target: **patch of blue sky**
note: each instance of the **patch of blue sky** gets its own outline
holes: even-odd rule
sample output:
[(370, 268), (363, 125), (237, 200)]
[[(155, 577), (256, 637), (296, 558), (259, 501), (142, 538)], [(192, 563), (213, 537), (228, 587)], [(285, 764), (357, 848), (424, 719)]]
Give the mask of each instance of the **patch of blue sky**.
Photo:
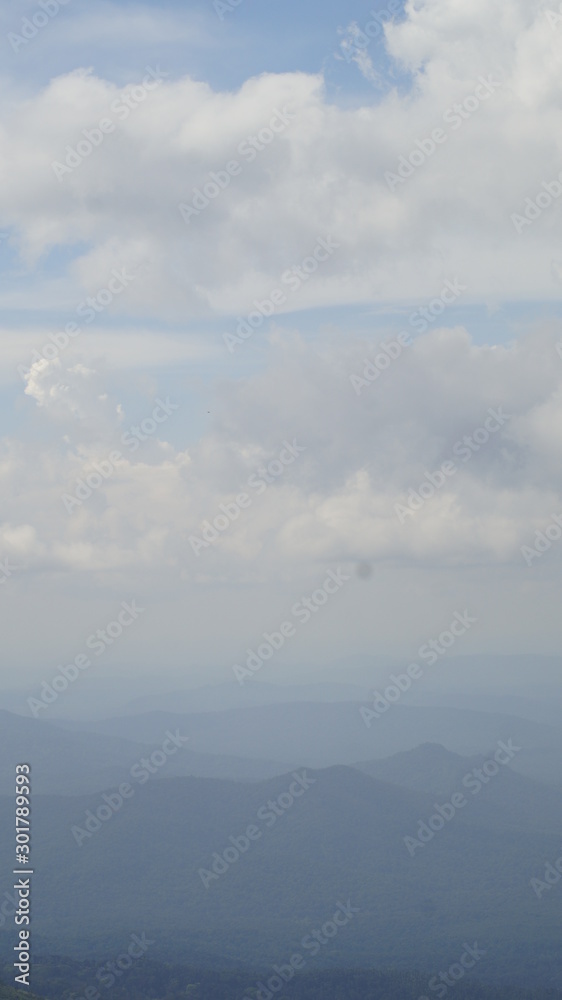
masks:
[(305, 72), (325, 74), (328, 99), (345, 105), (377, 101), (389, 88), (407, 89), (411, 81), (389, 59), (381, 32), (363, 47), (377, 81), (366, 79), (344, 43), (352, 23), (361, 31), (375, 12), (385, 11), (387, 4), (329, 0), (304, 4), (297, 0), (245, 0), (220, 17), (211, 0), (202, 0), (187, 5), (179, 0), (169, 0), (165, 5), (79, 0), (68, 0), (55, 17), (24, 44), (9, 42), (8, 32), (21, 35), (23, 18), (32, 16), (38, 8), (38, 0), (5, 4), (0, 19), (5, 72), (28, 87), (45, 85), (51, 77), (87, 66), (96, 73), (121, 85), (136, 79), (147, 64), (159, 63), (172, 79), (186, 74), (205, 81), (218, 90), (235, 90), (249, 78), (263, 73)]

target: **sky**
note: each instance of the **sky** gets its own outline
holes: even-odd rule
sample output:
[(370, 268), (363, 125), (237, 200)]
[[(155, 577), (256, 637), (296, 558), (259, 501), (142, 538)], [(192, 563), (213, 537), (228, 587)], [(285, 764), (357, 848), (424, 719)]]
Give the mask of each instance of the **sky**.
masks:
[[(233, 666), (288, 621), (295, 625), (267, 679), (281, 684), (286, 664), (303, 665), (303, 678), (320, 676), (324, 662), (360, 656), (414, 657), (420, 645), (444, 631), (457, 613), (476, 619), (447, 655), (556, 654), (562, 634), (558, 585), (562, 543), (562, 333), (560, 328), (562, 167), (559, 65), (562, 54), (562, 17), (557, 8), (524, 0), (411, 0), (382, 4), (261, 0), (163, 4), (13, 0), (0, 13), (2, 104), (0, 110), (0, 477), (0, 591), (3, 643), (2, 688), (31, 690), (83, 651), (88, 637), (115, 620), (124, 601), (144, 609), (100, 657), (100, 670), (134, 680), (147, 674), (165, 683), (232, 680)], [(307, 622), (294, 609), (304, 598), (313, 601)]]

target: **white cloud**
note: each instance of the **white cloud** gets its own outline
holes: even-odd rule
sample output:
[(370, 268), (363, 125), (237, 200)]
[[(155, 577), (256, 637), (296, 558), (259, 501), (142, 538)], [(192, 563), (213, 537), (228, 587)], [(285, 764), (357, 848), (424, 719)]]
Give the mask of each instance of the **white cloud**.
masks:
[[(519, 549), (557, 508), (562, 484), (562, 443), (558, 427), (562, 395), (562, 364), (556, 352), (554, 334), (539, 331), (509, 348), (477, 347), (463, 329), (438, 329), (420, 338), (357, 398), (348, 376), (362, 370), (369, 345), (351, 334), (332, 335), (330, 343), (305, 343), (296, 335), (275, 335), (267, 371), (221, 385), (214, 425), (188, 453), (167, 443), (166, 424), (133, 454), (119, 443), (125, 425), (113, 402), (99, 392), (99, 375), (80, 366), (35, 365), (28, 386), (41, 411), (51, 409), (68, 444), (42, 448), (5, 441), (2, 471), (5, 520), (12, 533), (33, 524), (28, 555), (37, 570), (53, 564), (67, 572), (111, 570), (153, 575), (160, 572), (236, 580), (249, 571), (256, 558), (268, 578), (279, 579), (289, 570), (306, 576), (314, 565), (343, 558), (412, 564), (440, 560), (450, 565), (497, 564), (519, 559)], [(244, 512), (216, 543), (195, 558), (187, 540), (242, 490), (256, 468), (276, 457), (285, 438), (307, 449), (263, 495), (252, 492), (252, 511)], [(117, 446), (124, 457), (107, 481), (69, 515), (60, 500)], [(417, 513), (400, 524), (395, 505), (452, 457), (457, 471)], [(466, 462), (454, 446), (482, 426), (490, 410), (500, 408), (510, 419)]]
[(370, 82), (379, 87), (382, 86), (383, 79), (380, 73), (375, 70), (372, 60), (367, 50), (369, 39), (359, 27), (356, 21), (352, 21), (344, 32), (340, 43), (340, 47), (347, 61), (355, 62), (363, 76)]
[[(283, 283), (283, 274), (311, 253), (321, 235), (341, 246), (279, 309), (365, 303), (364, 315), (402, 312), (439, 294), (444, 280), (457, 277), (467, 287), (462, 303), (487, 303), (492, 341), (494, 308), (504, 300), (559, 300), (561, 192), (519, 236), (510, 217), (562, 170), (559, 73), (562, 39), (539, 10), (522, 0), (408, 0), (405, 20), (385, 28), (389, 52), (414, 78), (410, 93), (377, 93), (358, 109), (329, 101), (320, 74), (267, 72), (229, 93), (188, 77), (166, 78), (122, 118), (123, 97), (135, 93), (84, 68), (55, 78), (36, 94), (12, 90), (0, 113), (0, 219), (19, 255), (2, 305), (17, 313), (57, 316), (53, 323), (24, 320), (3, 328), (0, 378), (5, 386), (76, 312), (81, 301), (106, 287), (113, 269), (148, 262), (151, 267), (51, 361), (35, 363), (12, 411), (6, 394), (9, 428), (0, 445), (0, 554), (27, 568), (1, 595), (14, 602), (19, 588), (66, 588), (74, 600), (137, 588), (157, 600), (183, 582), (212, 590), (206, 613), (193, 612), (205, 649), (219, 589), (236, 608), (225, 612), (224, 644), (237, 627), (241, 607), (252, 623), (270, 591), (244, 598), (246, 584), (299, 586), (328, 564), (369, 562), (380, 599), (392, 587), (395, 615), (384, 615), (387, 629), (396, 631), (405, 573), (417, 596), (407, 621), (426, 614), (419, 595), (436, 567), (450, 572), (438, 606), (481, 574), (509, 574), (510, 608), (546, 608), (537, 582), (562, 555), (554, 547), (534, 574), (527, 572), (518, 551), (559, 508), (561, 485), (562, 362), (554, 347), (559, 331), (538, 327), (507, 346), (482, 346), (463, 328), (436, 324), (357, 397), (349, 381), (374, 349), (351, 325), (287, 333), (265, 325), (233, 363), (220, 342), (219, 324), (230, 330)], [(150, 418), (156, 382), (173, 376), (182, 387), (196, 384), (205, 367), (205, 415), (193, 432), (191, 398), (176, 413), (173, 435), (164, 423), (133, 453), (122, 442), (129, 398), (142, 392)], [(276, 457), (285, 438), (307, 449), (219, 539), (196, 559), (188, 539), (241, 491), (256, 468)], [(401, 523), (394, 508), (499, 406), (512, 417), (416, 514)], [(124, 453), (116, 468), (70, 515), (61, 500), (117, 447)], [(53, 168), (108, 116), (116, 128), (58, 180)], [(178, 209), (211, 181), (226, 189), (185, 223)], [(410, 174), (393, 184), (384, 178), (408, 155), (436, 146)], [(135, 44), (143, 43), (155, 24), (142, 13), (135, 22)], [(83, 36), (89, 22), (69, 19), (63, 30)], [(278, 133), (262, 132), (276, 115), (287, 122)], [(248, 136), (266, 144), (250, 163)], [(376, 73), (367, 52), (359, 68), (368, 77)], [(174, 33), (169, 17), (158, 29), (164, 40)], [(226, 166), (235, 158), (242, 168), (230, 175)], [(192, 589), (193, 608), (206, 601)], [(201, 321), (214, 317), (212, 336)], [(440, 127), (444, 141), (429, 139)]]
[(51, 361), (41, 360), (31, 366), (26, 382), (25, 394), (35, 399), (39, 407), (46, 409), (60, 419), (86, 420), (90, 416), (95, 419), (99, 431), (104, 415), (117, 414), (117, 409), (109, 404), (103, 381), (95, 371), (78, 363), (63, 370), (61, 360), (57, 358)]
[[(553, 31), (542, 13), (517, 0), (478, 3), (426, 0), (407, 6), (406, 20), (386, 28), (390, 52), (416, 74), (412, 92), (402, 97), (394, 92), (357, 111), (327, 103), (320, 78), (301, 73), (267, 74), (247, 81), (236, 93), (215, 93), (208, 85), (186, 78), (162, 83), (121, 122), (109, 108), (124, 90), (83, 70), (53, 80), (43, 91), (4, 109), (0, 143), (7, 155), (0, 204), (4, 225), (16, 227), (24, 255), (31, 261), (54, 245), (90, 244), (72, 273), (78, 287), (93, 289), (102, 278), (105, 264), (140, 250), (152, 261), (152, 275), (129, 292), (127, 309), (173, 316), (214, 311), (249, 311), (254, 296), (268, 293), (285, 269), (300, 261), (322, 232), (342, 242), (342, 250), (307, 287), (303, 305), (421, 296), (439, 277), (432, 249), (439, 243), (452, 271), (461, 275), (474, 298), (552, 298), (557, 292), (550, 265), (557, 253), (560, 203), (554, 203), (519, 237), (510, 218), (562, 168), (556, 60), (562, 52), (562, 34)], [(108, 113), (117, 127), (72, 173), (57, 181), (50, 163), (64, 160), (67, 145), (75, 149), (84, 128), (94, 128)], [(243, 167), (224, 192), (186, 226), (177, 209), (234, 157)], [(237, 150), (240, 143), (266, 126), (274, 112), (288, 104), (297, 116), (250, 164)], [(384, 177), (440, 126), (447, 138), (411, 177), (391, 191)], [(479, 76), (502, 82), (457, 126), (442, 117), (480, 88)]]

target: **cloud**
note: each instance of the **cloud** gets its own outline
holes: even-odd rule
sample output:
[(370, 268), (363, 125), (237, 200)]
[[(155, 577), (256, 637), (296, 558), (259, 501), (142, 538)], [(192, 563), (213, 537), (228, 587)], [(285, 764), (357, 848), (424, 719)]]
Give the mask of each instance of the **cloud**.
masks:
[(359, 27), (356, 21), (352, 21), (342, 33), (342, 38), (340, 42), (340, 47), (346, 60), (355, 62), (364, 78), (378, 87), (382, 87), (383, 83), (382, 75), (374, 69), (372, 60), (366, 48), (369, 43), (369, 39)]
[[(149, 6), (131, 3), (124, 9), (118, 5), (100, 0), (91, 5), (71, 3), (66, 0), (55, 13), (48, 14), (55, 23), (48, 22), (46, 31), (41, 28), (35, 37), (28, 39), (36, 52), (47, 48), (71, 46), (75, 48), (101, 42), (105, 47), (134, 48), (145, 45), (164, 44), (172, 42), (202, 45), (211, 43), (213, 37), (204, 28), (203, 18), (194, 11), (173, 12), (163, 9), (156, 11)], [(5, 34), (21, 35), (23, 17), (32, 18), (40, 6), (36, 0), (26, 0), (14, 6), (17, 10), (10, 11), (7, 4), (1, 13), (0, 24)], [(14, 53), (27, 51), (27, 46), (16, 40)]]
[[(258, 561), (261, 573), (276, 581), (289, 570), (306, 577), (314, 566), (341, 559), (412, 565), (442, 563), (457, 567), (510, 564), (520, 559), (519, 547), (532, 541), (534, 529), (556, 512), (562, 484), (562, 440), (558, 429), (562, 404), (562, 368), (553, 331), (539, 329), (514, 345), (503, 347), (476, 346), (463, 328), (439, 328), (419, 338), (358, 397), (350, 384), (350, 375), (362, 370), (373, 346), (351, 333), (334, 333), (329, 341), (304, 342), (297, 334), (275, 333), (267, 369), (242, 379), (223, 381), (218, 388), (214, 426), (187, 450), (167, 443), (166, 422), (132, 453), (121, 441), (128, 420), (99, 391), (99, 375), (81, 366), (35, 365), (27, 386), (40, 411), (52, 410), (64, 442), (37, 451), (34, 445), (5, 441), (2, 470), (5, 520), (12, 533), (33, 524), (27, 555), (36, 569), (55, 565), (66, 572), (127, 571), (136, 574), (166, 572), (194, 580), (203, 572), (209, 579), (238, 580)], [(251, 511), (244, 511), (197, 559), (188, 541), (245, 489), (252, 497)], [(71, 493), (118, 446), (123, 456), (107, 479), (69, 514), (60, 500), (64, 492)], [(305, 449), (280, 477), (258, 493), (247, 486), (250, 475), (263, 476), (268, 463), (277, 458), (285, 440)], [(456, 470), (415, 512), (399, 518), (396, 507), (452, 459)], [(505, 414), (488, 436), (482, 431), (491, 412)], [(466, 438), (480, 443), (466, 448)], [(155, 402), (146, 402), (147, 417)], [(181, 405), (175, 419), (182, 423)]]
[(73, 420), (84, 422), (89, 419), (94, 419), (99, 434), (104, 417), (116, 414), (119, 410), (108, 405), (108, 399), (103, 380), (96, 371), (78, 363), (64, 369), (60, 359), (56, 357), (53, 361), (41, 360), (32, 365), (26, 380), (25, 394), (34, 398), (39, 406), (59, 420), (67, 421), (69, 417)]
[[(561, 170), (557, 58), (562, 54), (562, 33), (553, 31), (543, 13), (517, 0), (473, 4), (466, 0), (407, 3), (405, 20), (385, 28), (391, 55), (414, 74), (411, 92), (401, 96), (395, 90), (356, 110), (328, 102), (321, 77), (302, 73), (262, 74), (232, 92), (219, 92), (191, 78), (167, 79), (120, 118), (123, 95), (133, 93), (83, 69), (57, 78), (35, 95), (11, 102), (2, 113), (0, 145), (7, 154), (0, 203), (4, 226), (14, 227), (22, 254), (31, 263), (53, 246), (87, 245), (71, 271), (77, 289), (94, 289), (116, 260), (140, 251), (152, 261), (152, 275), (129, 291), (127, 311), (169, 317), (250, 311), (254, 298), (269, 293), (285, 270), (301, 261), (320, 235), (331, 235), (343, 248), (286, 308), (421, 296), (440, 277), (433, 246), (441, 246), (451, 272), (461, 275), (474, 299), (551, 299), (558, 293), (550, 265), (559, 252), (557, 199), (518, 235), (512, 220)], [(116, 128), (59, 181), (51, 164), (61, 162), (108, 116)], [(216, 197), (212, 196), (185, 225), (177, 206), (190, 203), (234, 159), (242, 169)], [(274, 113), (289, 107), (295, 116), (279, 134), (264, 133)], [(419, 164), (392, 187), (384, 175), (397, 175), (402, 156)], [(261, 133), (264, 141), (253, 157), (241, 143)], [(430, 138), (436, 128), (446, 135), (438, 145)]]
[[(551, 183), (562, 171), (559, 87), (562, 32), (523, 0), (408, 0), (401, 23), (385, 25), (386, 49), (393, 61), (384, 92), (372, 91), (359, 107), (327, 88), (321, 73), (267, 72), (225, 91), (190, 76), (147, 75), (143, 57), (134, 81), (110, 80), (87, 64), (24, 93), (9, 83), (0, 118), (0, 214), (9, 274), (0, 379), (21, 386), (13, 407), (12, 384), (2, 399), (7, 430), (0, 444), (0, 555), (27, 569), (2, 590), (8, 603), (24, 588), (65, 592), (77, 604), (96, 595), (140, 589), (157, 602), (170, 594), (170, 616), (182, 580), (196, 607), (202, 646), (220, 630), (227, 646), (242, 611), (251, 625), (276, 587), (296, 590), (331, 565), (369, 564), (381, 602), (388, 587), (394, 602), (387, 628), (396, 632), (405, 585), (420, 586), (407, 625), (427, 617), (420, 596), (429, 575), (443, 572), (434, 607), (476, 579), (510, 577), (505, 620), (518, 605), (548, 617), (537, 583), (561, 557), (556, 545), (530, 573), (519, 552), (560, 508), (562, 375), (556, 323), (526, 327), (515, 309), (517, 341), (495, 347), (494, 308), (506, 300), (557, 302), (560, 282), (559, 196)], [(368, 330), (371, 318), (406, 316), (420, 303), (437, 303), (446, 279), (466, 286), (461, 305), (488, 304), (487, 327), (468, 333), (453, 311), (440, 317), (357, 395), (350, 381), (379, 350)], [(305, 276), (232, 359), (220, 336), (266, 304), (300, 270)], [(246, 490), (253, 501), (197, 558), (189, 540)], [(122, 440), (133, 424), (150, 423), (160, 385), (173, 385), (179, 410), (149, 431), (134, 450)], [(284, 442), (297, 442), (306, 450), (259, 494), (247, 481), (277, 459)], [(510, 417), (463, 461), (456, 446), (479, 432), (497, 408)], [(46, 361), (31, 360), (71, 320), (82, 330)], [(434, 477), (454, 457), (455, 468), (414, 511), (398, 514)], [(359, 303), (363, 309), (300, 316), (276, 326), (276, 314)], [(141, 277), (107, 295), (115, 272), (141, 263), (149, 265)], [(142, 46), (155, 24), (139, 7), (129, 42)], [(91, 21), (60, 15), (56, 31), (83, 37)], [(185, 36), (186, 18), (168, 13), (157, 37)], [(308, 274), (307, 261), (321, 237), (339, 246)], [(217, 630), (214, 608), (219, 590), (232, 607)], [(62, 496), (75, 494), (81, 481), (86, 495), (68, 511)], [(358, 68), (378, 83), (368, 52)], [(87, 297), (103, 305), (89, 324)], [(371, 611), (350, 609), (359, 618), (371, 629)], [(28, 369), (24, 391), (16, 366)], [(245, 586), (264, 588), (247, 599)], [(339, 641), (347, 644), (347, 617)]]
[[(133, 372), (140, 370), (160, 371), (181, 366), (189, 370), (211, 363), (224, 356), (224, 345), (216, 343), (194, 331), (187, 337), (181, 332), (173, 335), (161, 330), (133, 329), (106, 323), (102, 328), (84, 328), (76, 340), (69, 340), (68, 346), (61, 352), (65, 368), (70, 364), (82, 364), (88, 367), (102, 364), (105, 371), (119, 372), (121, 378), (124, 371)], [(41, 355), (47, 346), (49, 355), (53, 349), (52, 335), (65, 327), (62, 322), (57, 330), (46, 330), (38, 325), (32, 328), (0, 327), (0, 339), (2, 343), (2, 355), (0, 361), (0, 384), (15, 382), (22, 384), (22, 373), (18, 373), (19, 366), (25, 372), (30, 369), (37, 350)], [(53, 369), (40, 369), (45, 372)], [(70, 311), (68, 319), (74, 314)]]

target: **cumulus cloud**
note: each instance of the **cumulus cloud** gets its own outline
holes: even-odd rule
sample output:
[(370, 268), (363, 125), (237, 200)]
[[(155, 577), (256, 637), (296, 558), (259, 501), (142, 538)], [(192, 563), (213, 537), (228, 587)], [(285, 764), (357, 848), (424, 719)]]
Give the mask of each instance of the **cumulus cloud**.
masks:
[[(557, 509), (562, 483), (562, 440), (559, 429), (562, 404), (562, 367), (554, 331), (539, 330), (509, 347), (476, 346), (463, 328), (440, 328), (419, 337), (357, 396), (350, 380), (375, 355), (372, 345), (348, 331), (314, 343), (279, 331), (273, 336), (267, 369), (246, 378), (222, 382), (213, 427), (187, 450), (168, 443), (165, 419), (131, 449), (121, 436), (127, 424), (112, 402), (99, 396), (96, 373), (77, 365), (62, 371), (60, 363), (33, 369), (28, 388), (40, 411), (52, 408), (67, 443), (37, 454), (30, 444), (5, 443), (2, 470), (5, 517), (9, 530), (39, 567), (55, 564), (66, 571), (125, 570), (154, 574), (158, 569), (193, 579), (203, 572), (210, 578), (239, 580), (258, 558), (263, 573), (278, 580), (289, 570), (306, 576), (312, 566), (343, 558), (415, 565), (440, 560), (449, 565), (502, 564), (521, 558), (519, 549)], [(190, 541), (244, 490), (251, 496), (251, 509), (242, 510), (217, 540), (195, 552)], [(61, 496), (76, 495), (76, 484), (98, 469), (116, 447), (122, 457), (88, 497), (67, 510)], [(298, 455), (260, 491), (247, 485), (252, 475), (261, 479), (286, 442), (296, 444)], [(80, 422), (88, 406), (101, 408), (97, 437), (91, 436), (91, 424)], [(422, 483), (428, 498), (401, 516)], [(454, 472), (439, 476), (444, 463), (453, 461)], [(490, 413), (500, 414), (487, 434)], [(107, 412), (113, 415), (112, 433), (108, 434)], [(155, 403), (147, 402), (147, 417)]]
[[(7, 155), (0, 201), (3, 220), (16, 231), (22, 253), (31, 261), (53, 246), (88, 245), (78, 256), (73, 273), (78, 286), (94, 289), (117, 256), (123, 261), (140, 251), (153, 262), (152, 276), (129, 291), (128, 308), (178, 317), (181, 313), (248, 312), (253, 299), (275, 286), (284, 270), (299, 262), (321, 234), (331, 234), (343, 248), (286, 308), (407, 296), (418, 297), (437, 277), (430, 251), (438, 243), (475, 298), (550, 298), (557, 293), (550, 262), (557, 256), (560, 202), (556, 199), (519, 235), (511, 219), (561, 171), (557, 68), (562, 50), (562, 33), (554, 31), (542, 11), (520, 0), (471, 3), (466, 0), (409, 0), (404, 21), (384, 26), (390, 55), (413, 74), (413, 89), (402, 96), (395, 90), (359, 108), (339, 107), (327, 99), (321, 77), (302, 73), (263, 74), (232, 92), (219, 92), (191, 78), (166, 79), (135, 104), (134, 93), (82, 69), (56, 79), (34, 96), (11, 102), (3, 111), (0, 145)], [(115, 128), (60, 180), (53, 171), (103, 118)], [(234, 159), (241, 169), (207, 205), (195, 195)], [(419, 164), (393, 186), (384, 178), (412, 155)], [(265, 131), (276, 111), (295, 114), (277, 134)], [(442, 129), (446, 138), (426, 157), (417, 143), (430, 150), (433, 130)], [(177, 208), (181, 203), (200, 206), (186, 225)], [(255, 149), (240, 144), (262, 133)], [(126, 94), (131, 99), (128, 113), (119, 110)]]
[(32, 364), (26, 379), (25, 394), (35, 399), (38, 405), (51, 416), (63, 421), (70, 419), (84, 423), (89, 420), (94, 423), (98, 434), (103, 430), (103, 424), (109, 419), (119, 413), (119, 406), (113, 406), (108, 399), (104, 381), (99, 373), (79, 362), (64, 368), (60, 357), (50, 361), (42, 359)]
[[(27, 567), (26, 580), (62, 580), (85, 595), (134, 586), (157, 595), (183, 581), (243, 596), (246, 582), (299, 585), (335, 563), (369, 565), (380, 594), (391, 579), (401, 600), (402, 575), (444, 566), (457, 587), (474, 573), (509, 570), (512, 594), (527, 596), (520, 550), (560, 507), (561, 471), (562, 362), (555, 323), (514, 328), (514, 342), (495, 345), (494, 308), (507, 300), (557, 300), (562, 269), (558, 237), (562, 184), (550, 184), (562, 170), (559, 85), (562, 33), (528, 0), (408, 0), (401, 21), (385, 25), (385, 44), (393, 65), (382, 93), (370, 50), (353, 51), (360, 71), (376, 85), (360, 106), (330, 96), (321, 73), (264, 73), (226, 91), (189, 76), (164, 75), (156, 63), (125, 86), (85, 67), (55, 77), (37, 92), (12, 90), (0, 113), (0, 215), (14, 283), (1, 297), (18, 321), (3, 329), (2, 383), (26, 374), (0, 448), (0, 555)], [(465, 329), (458, 313), (440, 316), (373, 377), (378, 348), (364, 331), (375, 314), (381, 336), (381, 315), (400, 315), (438, 295), (446, 278), (465, 285), (462, 304), (489, 304), (486, 331)], [(267, 316), (252, 339), (231, 358), (220, 338), (257, 310)], [(276, 313), (353, 304), (366, 308), (313, 315), (276, 326)], [(224, 531), (212, 526), (244, 491), (252, 500)], [(320, 239), (333, 241), (337, 249), (310, 271), (304, 266)], [(116, 270), (133, 269), (148, 264), (141, 276), (111, 289)], [(62, 348), (53, 337), (69, 320), (81, 328)], [(157, 384), (175, 385), (174, 412), (158, 394)], [(219, 537), (193, 550), (207, 522)], [(290, 445), (298, 454), (279, 472), (280, 453)], [(261, 491), (248, 483), (269, 474), (272, 481)], [(494, 430), (486, 430), (492, 412), (506, 415)], [(139, 38), (150, 34), (150, 20), (140, 19)], [(169, 14), (161, 30), (166, 39), (173, 33)], [(269, 305), (279, 287), (286, 293), (272, 310)]]

